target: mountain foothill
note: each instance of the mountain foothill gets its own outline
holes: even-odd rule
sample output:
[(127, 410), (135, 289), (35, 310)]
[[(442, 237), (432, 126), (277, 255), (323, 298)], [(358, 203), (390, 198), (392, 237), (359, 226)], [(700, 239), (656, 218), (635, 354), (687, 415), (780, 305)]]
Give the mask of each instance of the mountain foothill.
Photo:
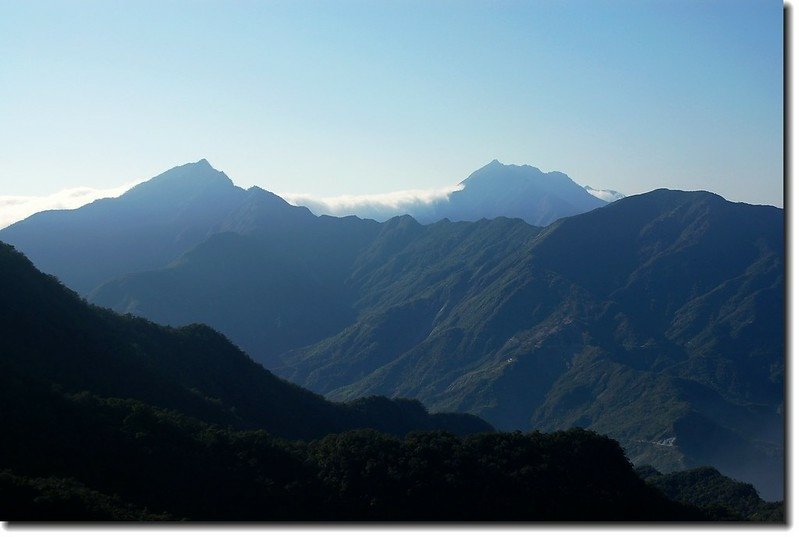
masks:
[[(100, 461), (111, 456), (108, 446), (117, 446), (137, 462), (158, 438), (165, 469), (179, 445), (221, 450), (217, 463), (200, 454), (193, 463), (208, 465), (207, 482), (238, 483), (264, 501), (291, 504), (291, 492), (320, 482), (318, 504), (353, 518), (412, 518), (422, 506), (406, 504), (413, 453), (449, 445), (448, 482), (501, 479), (470, 469), (476, 459), (503, 448), (549, 457), (557, 444), (581, 479), (590, 479), (578, 446), (593, 446), (609, 460), (651, 470), (647, 476), (608, 462), (624, 491), (638, 490), (648, 518), (771, 518), (780, 510), (735, 483), (752, 483), (762, 498), (780, 500), (784, 489), (785, 254), (783, 209), (730, 202), (713, 193), (661, 190), (604, 201), (561, 173), (493, 162), (475, 172), (425, 216), (398, 215), (384, 221), (316, 215), (258, 187), (242, 189), (204, 160), (172, 169), (114, 198), (99, 200), (75, 210), (41, 212), (0, 231), (2, 269), (5, 414), (18, 428), (19, 446), (4, 445), (7, 473), (0, 472), (0, 490), (49, 498), (54, 509), (31, 517), (52, 516), (67, 501), (101, 518), (202, 517), (195, 504), (165, 496), (150, 505), (135, 475), (101, 475), (80, 456), (82, 430)], [(395, 480), (379, 491), (365, 474), (345, 475), (343, 457), (376, 457)], [(272, 466), (302, 467), (302, 484), (276, 473), (250, 480), (246, 465), (266, 457)], [(217, 518), (253, 519), (266, 512), (243, 501)], [(540, 511), (495, 507), (501, 519), (543, 519)], [(738, 498), (721, 509), (705, 496), (711, 485)], [(632, 494), (609, 502), (619, 520), (628, 517)], [(504, 494), (530, 486), (514, 468)], [(50, 433), (67, 447), (54, 463)], [(451, 436), (408, 436), (407, 432), (443, 430)], [(64, 425), (46, 434), (37, 428), (55, 420)], [(471, 506), (446, 506), (448, 517)], [(718, 469), (695, 475), (683, 473), (710, 466)], [(350, 482), (353, 497), (335, 487)], [(620, 450), (601, 445), (608, 436)], [(720, 481), (718, 471), (739, 481)], [(346, 432), (368, 427), (372, 434)]]

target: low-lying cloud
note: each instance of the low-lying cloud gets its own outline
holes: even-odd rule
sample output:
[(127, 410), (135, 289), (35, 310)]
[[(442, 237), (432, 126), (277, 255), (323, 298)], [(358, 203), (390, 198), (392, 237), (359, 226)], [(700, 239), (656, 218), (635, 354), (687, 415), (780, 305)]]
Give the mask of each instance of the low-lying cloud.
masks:
[(587, 185), (585, 188), (587, 192), (596, 197), (610, 203), (625, 197), (624, 195), (618, 192), (613, 190), (609, 190), (595, 189)]
[[(462, 184), (442, 188), (406, 190), (370, 195), (344, 195), (328, 197), (292, 193), (280, 195), (288, 202), (294, 205), (308, 207), (315, 215), (347, 216), (352, 215), (384, 221), (401, 214), (412, 214), (417, 217), (432, 216), (438, 203), (446, 201), (451, 193), (463, 189)], [(0, 196), (0, 230), (40, 211), (63, 209), (75, 209), (99, 199), (119, 196), (137, 184), (136, 182), (113, 188), (101, 189), (86, 187), (77, 187), (62, 190), (53, 194), (41, 196)]]
[(365, 195), (344, 195), (329, 197), (320, 197), (307, 194), (300, 194), (292, 193), (280, 194), (286, 201), (294, 205), (307, 207), (316, 215), (346, 216), (351, 215), (383, 221), (397, 215), (410, 214), (420, 218), (433, 213), (437, 204), (446, 201), (451, 193), (463, 189), (461, 184), (447, 187), (434, 189), (427, 189), (405, 190), (379, 194)]
[[(463, 189), (463, 184), (439, 188), (404, 190), (386, 193), (366, 195), (343, 195), (328, 197), (294, 193), (280, 194), (286, 201), (294, 205), (308, 207), (315, 215), (347, 216), (352, 215), (384, 221), (401, 214), (411, 214), (419, 221), (431, 221), (435, 219), (438, 206), (447, 201), (452, 193)], [(137, 184), (135, 182), (113, 188), (101, 189), (86, 187), (78, 187), (62, 190), (53, 194), (42, 196), (0, 196), (0, 229), (41, 211), (57, 209), (75, 209), (99, 199), (119, 196)], [(588, 192), (601, 199), (610, 202), (625, 197), (618, 192), (585, 187)]]
[(105, 189), (100, 189), (88, 187), (78, 187), (62, 190), (53, 194), (42, 196), (0, 196), (0, 229), (1, 229), (41, 211), (57, 209), (75, 209), (101, 198), (116, 197), (122, 194), (137, 183), (132, 183), (118, 187)]

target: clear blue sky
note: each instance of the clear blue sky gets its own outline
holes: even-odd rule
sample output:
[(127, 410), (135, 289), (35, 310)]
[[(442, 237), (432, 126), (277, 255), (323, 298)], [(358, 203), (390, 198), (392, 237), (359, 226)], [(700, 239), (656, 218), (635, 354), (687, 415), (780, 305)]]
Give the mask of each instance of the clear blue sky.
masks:
[(732, 200), (782, 205), (783, 3), (771, 0), (487, 1), (304, 1), (156, 2), (79, 1), (47, 2), (1, 0), (0, 5), (0, 195), (39, 195), (78, 185), (106, 188), (149, 177), (175, 165), (204, 157), (243, 186), (258, 184), (276, 192), (304, 192), (318, 195), (363, 194), (451, 185), (492, 159), (564, 172), (580, 183), (634, 194), (660, 187), (713, 190)]

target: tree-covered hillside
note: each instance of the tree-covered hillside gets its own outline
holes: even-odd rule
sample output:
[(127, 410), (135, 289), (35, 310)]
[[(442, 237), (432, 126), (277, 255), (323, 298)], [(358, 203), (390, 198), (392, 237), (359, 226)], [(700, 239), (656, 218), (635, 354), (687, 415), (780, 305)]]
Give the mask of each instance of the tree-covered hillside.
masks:
[(369, 429), (340, 433), (307, 443), (282, 440), (260, 430), (239, 431), (210, 424), (133, 400), (100, 398), (84, 393), (71, 396), (33, 386), (10, 386), (3, 380), (4, 421), (12, 432), (0, 440), (0, 517), (4, 520), (157, 520), (230, 521), (451, 521), (486, 520), (549, 521), (588, 520), (706, 520), (698, 509), (671, 502), (638, 478), (616, 442), (581, 430), (547, 435), (535, 434), (483, 433), (464, 438), (440, 431), (412, 433), (403, 439)]
[[(0, 519), (16, 521), (143, 520), (297, 520), (448, 521), (475, 520), (702, 520), (707, 517), (697, 509), (670, 501), (640, 479), (616, 442), (582, 429), (552, 434), (488, 433), (486, 423), (467, 415), (429, 415), (418, 402), (370, 398), (337, 405), (273, 377), (212, 330), (201, 326), (171, 329), (90, 306), (55, 280), (36, 271), (30, 262), (8, 245), (0, 244), (0, 332), (4, 347), (0, 363), (0, 418), (6, 430), (0, 442)], [(462, 438), (443, 429), (477, 434)], [(356, 432), (325, 433), (367, 427)]]
[(752, 485), (734, 480), (723, 475), (714, 468), (704, 467), (666, 474), (662, 474), (650, 466), (635, 469), (639, 476), (666, 495), (670, 499), (686, 505), (692, 505), (703, 510), (708, 517), (719, 520), (746, 520), (754, 522), (772, 522), (785, 521), (784, 502), (766, 502), (761, 499)]
[(662, 190), (623, 199), (591, 212), (558, 221), (542, 231), (519, 220), (501, 218), (470, 223), (442, 221), (424, 227), (409, 217), (399, 217), (382, 224), (355, 219), (329, 219), (292, 227), (292, 234), (274, 233), (270, 225), (254, 225), (246, 234), (216, 235), (168, 268), (129, 276), (102, 286), (92, 297), (96, 302), (174, 325), (200, 321), (214, 325), (281, 376), (342, 401), (373, 394), (419, 399), (435, 410), (474, 412), (503, 430), (590, 428), (619, 439), (637, 464), (655, 464), (664, 472), (710, 464), (735, 477), (752, 482), (769, 498), (780, 498), (782, 487), (783, 292), (784, 288), (783, 212), (775, 208), (730, 203), (710, 193)]
[(37, 271), (30, 262), (10, 246), (0, 243), (0, 338), (4, 344), (0, 360), (4, 381), (19, 386), (39, 386), (65, 394), (90, 393), (96, 396), (130, 399), (169, 409), (212, 423), (240, 428), (262, 428), (274, 434), (289, 438), (312, 438), (357, 427), (370, 427), (400, 434), (417, 429), (445, 428), (461, 433), (490, 430), (490, 426), (476, 417), (445, 414), (430, 415), (416, 402), (373, 397), (344, 404), (330, 403), (320, 396), (278, 378), (253, 361), (220, 334), (205, 326), (194, 325), (176, 329), (159, 326), (143, 319), (120, 315), (88, 304), (53, 278)]
[[(425, 226), (405, 215), (382, 223), (354, 218), (317, 217), (261, 189), (251, 188), (208, 229), (206, 238), (159, 268), (120, 276), (100, 286), (90, 297), (98, 304), (172, 326), (208, 324), (278, 375), (340, 402), (373, 395), (418, 399), (433, 410), (467, 412), (481, 416), (502, 430), (589, 428), (618, 439), (636, 464), (654, 464), (663, 472), (711, 464), (732, 477), (753, 483), (768, 500), (782, 497), (785, 252), (782, 209), (729, 202), (711, 193), (659, 190), (622, 199), (589, 212), (556, 221), (543, 230), (516, 219), (500, 218), (470, 222), (439, 221)], [(129, 208), (134, 200), (146, 206), (163, 190), (165, 200), (202, 199), (209, 185), (234, 189), (226, 178), (199, 162), (202, 173), (193, 191), (189, 169), (177, 168), (115, 200)], [(86, 236), (72, 251), (65, 245), (43, 247), (48, 251), (71, 252), (71, 260), (95, 266)], [(141, 248), (161, 246), (133, 228), (108, 224), (108, 238), (122, 231)], [(530, 170), (513, 168), (509, 181), (523, 180)], [(488, 168), (473, 178), (476, 185), (491, 179)], [(7, 232), (36, 228), (36, 218)], [(159, 238), (175, 245), (172, 229)], [(62, 228), (71, 230), (67, 213)]]
[(418, 398), (433, 408), (475, 412), (502, 429), (590, 427), (620, 440), (637, 464), (655, 464), (664, 471), (711, 464), (740, 479), (753, 482), (770, 498), (782, 497), (784, 329), (784, 285), (783, 212), (779, 209), (730, 203), (713, 194), (664, 191), (626, 198), (601, 209), (559, 221), (541, 232), (500, 219), (467, 225), (442, 222), (426, 227), (407, 225), (414, 238), (394, 247), (381, 247), (380, 237), (356, 263), (351, 283), (358, 291), (359, 320), (335, 336), (283, 356), (286, 366), (277, 372), (316, 391), (343, 400), (369, 393)]

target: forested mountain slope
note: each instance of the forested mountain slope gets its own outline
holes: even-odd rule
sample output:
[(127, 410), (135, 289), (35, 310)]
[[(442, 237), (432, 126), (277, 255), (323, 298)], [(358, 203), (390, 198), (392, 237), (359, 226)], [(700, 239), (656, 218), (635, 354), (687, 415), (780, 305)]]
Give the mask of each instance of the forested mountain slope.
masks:
[[(345, 400), (373, 394), (417, 398), (434, 410), (474, 412), (502, 429), (589, 427), (618, 439), (637, 464), (652, 463), (665, 471), (710, 464), (740, 480), (752, 481), (769, 500), (782, 495), (784, 331), (784, 212), (778, 208), (731, 203), (711, 193), (660, 190), (626, 198), (541, 228), (503, 217), (473, 222), (440, 221), (425, 226), (405, 215), (383, 223), (355, 218), (316, 217), (257, 187), (244, 192), (203, 161), (170, 171), (109, 203), (130, 205), (138, 188), (144, 209), (155, 199), (140, 193), (163, 191), (174, 206), (182, 198), (212, 203), (202, 192), (219, 188), (236, 198), (227, 206), (223, 195), (212, 221), (188, 234), (162, 231), (152, 242), (139, 228), (104, 224), (109, 245), (119, 236), (150, 248), (149, 254), (123, 251), (154, 266), (125, 268), (125, 255), (118, 260), (117, 275), (89, 295), (99, 304), (175, 326), (208, 323), (276, 373), (331, 398)], [(43, 250), (72, 259), (65, 281), (82, 265), (105, 266), (106, 259), (80, 238), (74, 251), (39, 237)], [(525, 177), (536, 170), (492, 163), (468, 181), (477, 185), (506, 174)], [(170, 213), (165, 200), (152, 214)], [(163, 244), (162, 257), (148, 257)], [(30, 229), (40, 216), (17, 229)], [(191, 180), (194, 167), (203, 180)]]
[[(442, 428), (461, 433), (490, 430), (486, 423), (472, 416), (430, 415), (415, 401), (394, 401), (374, 397), (345, 404), (330, 403), (320, 396), (278, 378), (250, 359), (220, 334), (205, 326), (193, 325), (177, 329), (159, 326), (143, 319), (120, 315), (89, 305), (54, 279), (36, 271), (30, 262), (8, 245), (0, 243), (0, 334), (3, 344), (0, 366), (7, 391), (17, 394), (26, 390), (70, 394), (89, 393), (95, 396), (130, 399), (174, 411), (212, 423), (239, 428), (260, 428), (286, 438), (316, 438), (329, 433), (360, 427), (370, 427), (398, 434), (413, 430)], [(23, 414), (30, 409), (14, 406), (3, 411)]]
[[(4, 344), (0, 362), (0, 418), (7, 430), (0, 441), (0, 519), (15, 521), (193, 520), (318, 521), (328, 520), (415, 521), (515, 520), (520, 521), (598, 520), (708, 520), (701, 510), (670, 501), (638, 478), (616, 442), (580, 429), (548, 435), (482, 433), (463, 438), (441, 431), (412, 433), (403, 439), (373, 430), (326, 433), (367, 426), (400, 435), (419, 429), (450, 429), (464, 434), (488, 430), (486, 423), (467, 415), (428, 415), (418, 403), (374, 397), (339, 406), (273, 377), (230, 344), (223, 336), (202, 325), (170, 330), (136, 318), (124, 317), (90, 306), (51, 277), (43, 275), (10, 246), (0, 243), (0, 335)], [(324, 438), (309, 443), (276, 438)]]
[[(620, 439), (637, 462), (652, 462), (667, 470), (709, 463), (736, 477), (755, 482), (769, 498), (781, 495), (784, 345), (784, 283), (783, 214), (780, 209), (729, 203), (714, 194), (662, 191), (626, 198), (604, 208), (557, 222), (539, 234), (529, 232), (522, 240), (509, 232), (484, 243), (506, 251), (473, 271), (441, 244), (435, 255), (449, 259), (441, 265), (414, 257), (425, 251), (422, 240), (386, 256), (380, 269), (354, 272), (362, 308), (358, 321), (332, 338), (288, 354), (282, 375), (341, 400), (370, 392), (417, 397), (433, 407), (475, 412), (504, 429), (590, 427)], [(442, 276), (434, 285), (427, 278), (440, 265)], [(410, 329), (391, 331), (404, 320), (413, 323)], [(404, 272), (400, 261), (408, 259), (411, 268)], [(480, 225), (485, 228), (502, 225), (497, 221)]]
[(661, 190), (622, 199), (605, 207), (554, 223), (542, 231), (519, 220), (498, 218), (470, 223), (442, 221), (426, 227), (405, 216), (381, 224), (357, 219), (320, 219), (285, 240), (253, 228), (247, 237), (219, 234), (164, 270), (128, 276), (99, 288), (94, 301), (172, 324), (201, 321), (217, 326), (260, 360), (295, 382), (340, 400), (373, 394), (418, 398), (435, 409), (473, 412), (504, 429), (590, 427), (619, 439), (637, 463), (653, 463), (666, 470), (711, 463), (734, 477), (754, 482), (767, 497), (780, 497), (781, 485), (784, 325), (782, 304), (784, 288), (783, 212), (779, 209), (730, 203), (711, 193)]

